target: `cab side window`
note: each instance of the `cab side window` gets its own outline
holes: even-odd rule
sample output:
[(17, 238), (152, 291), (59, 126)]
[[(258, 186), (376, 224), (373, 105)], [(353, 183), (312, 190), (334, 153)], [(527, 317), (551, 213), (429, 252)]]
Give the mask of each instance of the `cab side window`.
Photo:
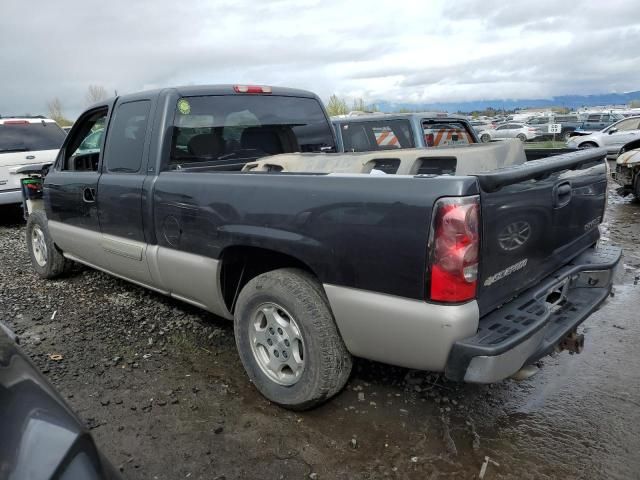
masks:
[(140, 100), (121, 104), (116, 107), (113, 118), (110, 123), (104, 159), (107, 172), (120, 173), (136, 173), (140, 171), (149, 117), (150, 105), (150, 100)]
[(65, 148), (64, 156), (60, 165), (60, 169), (64, 171), (98, 171), (99, 158), (103, 143), (103, 139), (108, 109), (105, 108), (91, 113), (87, 117), (80, 119), (78, 126), (73, 131)]

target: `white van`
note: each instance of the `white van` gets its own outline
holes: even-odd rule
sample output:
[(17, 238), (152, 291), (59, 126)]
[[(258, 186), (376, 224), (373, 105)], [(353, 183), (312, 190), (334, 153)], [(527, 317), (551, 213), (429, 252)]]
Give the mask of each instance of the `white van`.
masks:
[(43, 118), (0, 118), (0, 205), (15, 204), (22, 202), (22, 198), (20, 182), (20, 175), (15, 173), (17, 169), (24, 165), (53, 163), (66, 135), (54, 120)]

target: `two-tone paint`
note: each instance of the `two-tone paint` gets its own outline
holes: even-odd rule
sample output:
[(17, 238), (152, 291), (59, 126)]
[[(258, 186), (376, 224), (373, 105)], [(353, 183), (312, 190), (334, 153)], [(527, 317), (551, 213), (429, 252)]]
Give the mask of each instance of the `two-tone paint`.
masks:
[[(113, 109), (125, 102), (147, 99), (151, 106), (140, 170), (128, 173), (110, 172), (103, 166), (103, 155), (109, 148), (109, 134), (104, 135), (97, 172), (62, 171), (66, 143), (44, 182), (44, 197), (50, 232), (59, 248), (69, 258), (203, 308), (228, 319), (233, 317), (236, 281), (229, 290), (226, 273), (231, 261), (246, 256), (261, 255), (278, 266), (296, 266), (310, 271), (323, 286), (348, 351), (355, 355), (398, 365), (429, 370), (444, 370), (453, 343), (476, 333), (481, 318), (571, 260), (597, 241), (598, 231), (593, 219), (603, 214), (606, 182), (602, 151), (571, 153), (553, 162), (539, 160), (495, 174), (460, 176), (344, 175), (232, 172), (222, 172), (207, 168), (168, 169), (173, 117), (179, 98), (206, 95), (237, 95), (231, 86), (170, 88), (121, 97), (94, 106), (74, 124), (77, 129), (85, 116), (102, 108), (107, 114), (107, 129)], [(433, 206), (438, 198), (480, 195), (482, 226), (481, 265), (477, 300), (455, 305), (429, 302), (429, 245)], [(530, 232), (517, 248), (509, 250), (501, 244), (511, 225), (527, 223)], [(504, 280), (484, 285), (486, 279), (527, 258), (526, 264)], [(318, 99), (313, 93), (275, 87), (272, 94)]]

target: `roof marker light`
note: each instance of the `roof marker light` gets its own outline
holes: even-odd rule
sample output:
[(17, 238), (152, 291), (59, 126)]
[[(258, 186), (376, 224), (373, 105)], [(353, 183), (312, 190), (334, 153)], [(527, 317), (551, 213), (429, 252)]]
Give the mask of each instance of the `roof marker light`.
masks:
[(259, 93), (272, 93), (272, 88), (269, 86), (247, 85), (235, 85), (233, 88), (236, 93), (250, 93), (254, 94)]

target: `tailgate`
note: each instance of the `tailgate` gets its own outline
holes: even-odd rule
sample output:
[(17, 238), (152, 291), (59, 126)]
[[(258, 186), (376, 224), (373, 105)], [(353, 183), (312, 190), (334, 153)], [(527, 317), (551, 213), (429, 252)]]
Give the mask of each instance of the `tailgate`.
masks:
[(16, 172), (22, 167), (26, 165), (39, 164), (49, 164), (54, 162), (59, 150), (45, 150), (43, 151), (15, 152), (16, 153), (4, 153), (0, 155), (0, 190), (20, 189), (20, 179), (23, 175)]
[(588, 149), (529, 162), (524, 165), (502, 169), (489, 173), (477, 175), (481, 189), (482, 245), (477, 298), (481, 315), (486, 314), (566, 264), (598, 240), (599, 236), (598, 226), (602, 220), (606, 201), (607, 180), (604, 149)]

